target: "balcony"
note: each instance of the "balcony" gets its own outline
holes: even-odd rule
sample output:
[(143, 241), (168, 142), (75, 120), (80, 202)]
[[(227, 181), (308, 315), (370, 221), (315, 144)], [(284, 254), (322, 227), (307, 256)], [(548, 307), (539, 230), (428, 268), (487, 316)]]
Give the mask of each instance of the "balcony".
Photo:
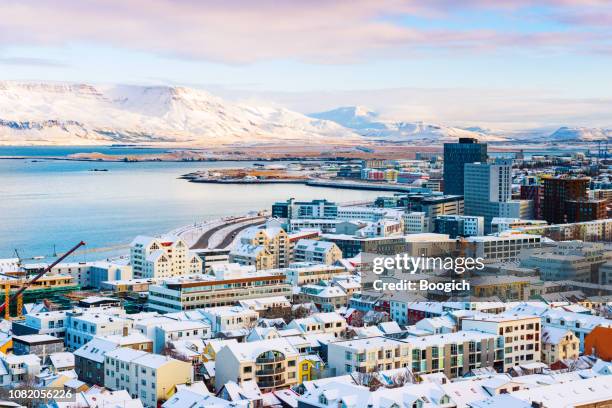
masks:
[(258, 378), (257, 381), (258, 386), (264, 391), (264, 389), (269, 388), (278, 388), (284, 386), (286, 382), (284, 378), (280, 378), (275, 380), (273, 379), (265, 379), (263, 380)]
[(269, 376), (274, 375), (281, 374), (285, 372), (285, 368), (281, 365), (273, 367), (265, 366), (264, 366), (257, 370), (256, 370), (255, 374), (258, 376)]

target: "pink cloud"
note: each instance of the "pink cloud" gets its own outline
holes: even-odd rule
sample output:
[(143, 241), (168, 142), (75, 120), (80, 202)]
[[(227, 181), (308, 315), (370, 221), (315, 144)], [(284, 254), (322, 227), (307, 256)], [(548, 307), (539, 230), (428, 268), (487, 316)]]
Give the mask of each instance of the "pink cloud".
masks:
[[(521, 34), (496, 31), (427, 29), (417, 29), (400, 25), (388, 18), (405, 14), (433, 17), (442, 15), (457, 6), (458, 2), (448, 0), (436, 1), (365, 0), (341, 1), (309, 0), (278, 1), (266, 0), (256, 2), (245, 0), (208, 1), (134, 0), (59, 0), (54, 2), (30, 0), (3, 0), (0, 4), (0, 45), (30, 44), (39, 45), (62, 45), (75, 42), (91, 42), (176, 56), (233, 63), (243, 63), (271, 59), (298, 59), (303, 61), (331, 63), (346, 62), (381, 54), (401, 57), (417, 50), (464, 50), (489, 51), (504, 47), (573, 47), (598, 38), (588, 34), (554, 33)], [(525, 0), (469, 0), (462, 4), (466, 7), (522, 7), (532, 2)], [(545, 3), (566, 6), (576, 5), (578, 0), (550, 0)], [(601, 0), (587, 0), (598, 5)]]

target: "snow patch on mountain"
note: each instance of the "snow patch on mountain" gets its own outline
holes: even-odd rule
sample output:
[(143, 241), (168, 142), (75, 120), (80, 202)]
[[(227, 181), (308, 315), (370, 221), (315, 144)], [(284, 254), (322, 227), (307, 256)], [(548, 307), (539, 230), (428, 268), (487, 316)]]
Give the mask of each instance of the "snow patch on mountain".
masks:
[(115, 86), (96, 86), (84, 84), (26, 83), (7, 81), (0, 83), (0, 144), (96, 145), (114, 143), (160, 143), (180, 145), (209, 146), (235, 144), (284, 143), (349, 143), (362, 140), (357, 134), (331, 121), (316, 119), (282, 108), (251, 106), (225, 101), (204, 91), (184, 87), (119, 85)]
[(364, 107), (349, 106), (335, 109), (328, 111), (310, 114), (310, 117), (333, 121), (362, 135), (375, 140), (381, 140), (393, 142), (408, 142), (412, 141), (427, 142), (436, 142), (455, 141), (461, 137), (471, 137), (490, 142), (508, 140), (504, 137), (478, 128), (460, 128), (427, 123), (420, 121), (413, 122), (381, 120), (379, 114)]
[(608, 140), (612, 140), (612, 129), (577, 127), (561, 127), (551, 134), (550, 134), (548, 138), (553, 141), (587, 141)]

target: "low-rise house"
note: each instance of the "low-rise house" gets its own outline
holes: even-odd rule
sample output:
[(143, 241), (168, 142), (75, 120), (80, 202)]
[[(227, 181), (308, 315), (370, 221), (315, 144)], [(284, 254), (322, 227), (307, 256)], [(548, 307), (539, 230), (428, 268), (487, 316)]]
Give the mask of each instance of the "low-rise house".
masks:
[(287, 326), (288, 329), (299, 329), (303, 334), (318, 333), (331, 333), (338, 337), (347, 330), (347, 325), (346, 320), (339, 314), (335, 312), (329, 312), (325, 313), (316, 313), (308, 317), (292, 320)]
[(13, 352), (17, 355), (21, 355), (34, 354), (42, 358), (44, 358), (53, 353), (62, 352), (64, 349), (64, 343), (62, 339), (46, 334), (32, 334), (34, 335), (13, 336)]
[(154, 351), (156, 353), (161, 353), (167, 346), (169, 342), (177, 340), (196, 339), (201, 339), (210, 337), (211, 333), (210, 328), (210, 324), (200, 321), (176, 321), (169, 323), (164, 323), (156, 327), (153, 345)]
[(580, 341), (571, 330), (555, 328), (556, 327), (543, 326), (541, 335), (542, 349), (542, 361), (549, 365), (553, 364), (561, 360), (572, 359), (577, 359), (579, 355)]
[(249, 329), (255, 326), (259, 316), (258, 312), (249, 308), (238, 306), (220, 306), (216, 307), (201, 309), (201, 314), (211, 323), (211, 329), (213, 334), (224, 333), (239, 330)]

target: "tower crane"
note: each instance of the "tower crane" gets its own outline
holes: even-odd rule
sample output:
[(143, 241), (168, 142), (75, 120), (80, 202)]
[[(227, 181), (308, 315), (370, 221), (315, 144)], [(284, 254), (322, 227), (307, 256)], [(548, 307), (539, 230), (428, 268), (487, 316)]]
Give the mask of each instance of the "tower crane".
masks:
[[(20, 316), (23, 308), (23, 292), (45, 274), (79, 248), (85, 245), (85, 242), (81, 241), (57, 259), (43, 270), (35, 275), (31, 280), (25, 279), (14, 294), (10, 296), (10, 281), (7, 280), (5, 284), (5, 302), (0, 307), (0, 314), (4, 311), (5, 319), (10, 320), (10, 305), (17, 299), (17, 315)], [(22, 261), (16, 249), (15, 251), (18, 259), (18, 264), (20, 267)]]

